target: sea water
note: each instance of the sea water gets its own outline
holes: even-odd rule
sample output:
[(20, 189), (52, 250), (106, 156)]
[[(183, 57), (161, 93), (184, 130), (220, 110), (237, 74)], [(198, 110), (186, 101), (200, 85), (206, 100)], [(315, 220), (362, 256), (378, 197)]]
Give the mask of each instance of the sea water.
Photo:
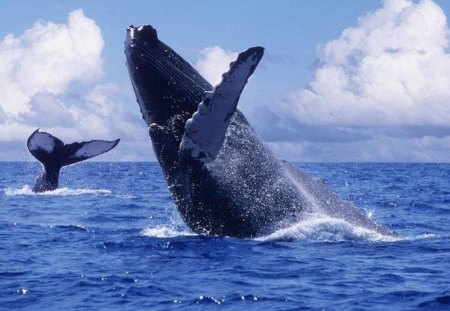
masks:
[(377, 222), (399, 233), (399, 238), (388, 237), (354, 226), (340, 219), (318, 214), (268, 236), (251, 239), (200, 236), (192, 233), (184, 224), (178, 214), (157, 163), (104, 163), (88, 162), (64, 168), (60, 174), (60, 189), (35, 195), (31, 189), (41, 166), (37, 163), (17, 162), (0, 162), (0, 310), (18, 309), (31, 310), (182, 310), (190, 309), (255, 310), (450, 310), (450, 164), (393, 164), (359, 163), (295, 164), (301, 169), (325, 181), (339, 195), (365, 210)]

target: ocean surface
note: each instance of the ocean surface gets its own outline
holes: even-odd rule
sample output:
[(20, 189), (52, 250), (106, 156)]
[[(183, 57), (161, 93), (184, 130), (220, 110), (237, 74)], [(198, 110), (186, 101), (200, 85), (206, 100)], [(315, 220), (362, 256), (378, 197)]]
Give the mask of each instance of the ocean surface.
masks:
[(374, 220), (399, 233), (399, 238), (386, 237), (325, 216), (301, 222), (267, 236), (256, 239), (199, 236), (190, 232), (179, 217), (158, 165), (154, 163), (115, 163), (87, 162), (63, 168), (60, 178), (60, 189), (40, 194), (31, 193), (31, 188), (40, 169), (40, 163), (16, 162), (0, 162), (0, 310), (266, 310), (450, 310), (450, 164), (299, 163), (295, 165), (316, 177), (323, 178), (334, 191), (368, 212)]

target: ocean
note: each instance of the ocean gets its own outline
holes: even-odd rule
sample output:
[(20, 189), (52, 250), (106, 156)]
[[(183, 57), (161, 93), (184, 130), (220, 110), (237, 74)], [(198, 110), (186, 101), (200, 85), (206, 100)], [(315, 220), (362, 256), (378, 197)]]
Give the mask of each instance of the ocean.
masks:
[(267, 236), (254, 239), (201, 236), (191, 233), (178, 215), (158, 163), (121, 163), (87, 162), (61, 169), (59, 190), (34, 195), (31, 190), (40, 168), (37, 162), (0, 162), (0, 309), (43, 310), (357, 310), (450, 310), (450, 164), (360, 163), (299, 163), (295, 165), (316, 177), (322, 178), (339, 195), (366, 210), (376, 222), (383, 224), (399, 234), (398, 238), (386, 237), (325, 216), (306, 220)]

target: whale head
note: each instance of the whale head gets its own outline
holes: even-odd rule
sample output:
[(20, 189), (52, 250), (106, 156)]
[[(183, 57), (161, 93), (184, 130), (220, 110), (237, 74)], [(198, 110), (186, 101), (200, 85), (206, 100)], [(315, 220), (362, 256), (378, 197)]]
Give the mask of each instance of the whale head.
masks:
[(205, 92), (214, 89), (195, 69), (173, 50), (158, 39), (157, 32), (151, 25), (138, 26), (140, 27), (128, 26), (125, 44), (125, 51), (128, 69), (129, 73), (141, 111), (142, 115), (148, 126), (155, 124), (163, 126), (175, 116), (182, 115), (189, 117), (195, 112)]

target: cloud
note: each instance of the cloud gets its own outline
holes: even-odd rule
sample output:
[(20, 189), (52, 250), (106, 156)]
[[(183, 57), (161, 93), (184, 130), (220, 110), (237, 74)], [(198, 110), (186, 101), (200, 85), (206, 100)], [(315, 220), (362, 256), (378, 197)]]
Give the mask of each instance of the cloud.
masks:
[(450, 149), (450, 136), (442, 137), (419, 137), (415, 138), (391, 137), (382, 135), (376, 136), (369, 140), (365, 140), (349, 142), (328, 142), (324, 143), (312, 142), (273, 142), (268, 144), (276, 155), (285, 160), (292, 161), (315, 162), (412, 162), (449, 162), (448, 150)]
[[(8, 121), (1, 124), (2, 130), (0, 134), (0, 160), (31, 160), (32, 158), (26, 150), (25, 142), (29, 135), (37, 128), (51, 133), (67, 143), (95, 139), (102, 139), (109, 140), (121, 138), (121, 143), (113, 152), (101, 156), (98, 160), (119, 160), (123, 161), (150, 160), (154, 159), (153, 154), (145, 125), (137, 111), (129, 111), (125, 109), (125, 104), (113, 98), (125, 91), (118, 86), (113, 84), (101, 84), (94, 86), (87, 94), (65, 94), (57, 95), (49, 93), (39, 93), (32, 98), (30, 104), (30, 110), (20, 115), (20, 120)], [(15, 152), (15, 156), (11, 157)]]
[(222, 74), (228, 71), (230, 63), (236, 60), (238, 53), (230, 51), (227, 51), (217, 46), (212, 47), (208, 47), (204, 49), (200, 52), (200, 56), (198, 61), (196, 62), (195, 67), (204, 78), (214, 86), (220, 83), (222, 79)]
[(339, 38), (329, 42), (319, 49), (319, 64), (307, 87), (291, 94), (282, 107), (281, 114), (292, 116), (300, 123), (316, 125), (347, 126), (394, 126), (403, 125), (448, 126), (450, 122), (450, 55), (447, 51), (449, 44), (449, 31), (445, 15), (440, 7), (430, 0), (423, 0), (416, 4), (408, 0), (385, 0), (382, 8), (359, 19), (358, 26), (344, 30)]
[[(22, 34), (17, 36), (10, 34), (0, 41), (0, 91), (2, 95), (0, 99), (0, 160), (25, 160), (32, 159), (26, 150), (26, 139), (37, 128), (51, 133), (68, 143), (75, 141), (122, 138), (121, 144), (112, 152), (104, 155), (98, 160), (112, 159), (121, 160), (154, 159), (145, 128), (137, 109), (132, 112), (125, 109), (126, 106), (117, 99), (129, 91), (116, 85), (105, 83), (97, 83), (103, 74), (103, 63), (101, 55), (104, 43), (100, 29), (93, 20), (85, 16), (82, 10), (77, 10), (70, 13), (65, 24), (55, 24), (51, 22), (37, 22)], [(84, 83), (86, 91), (71, 91), (72, 82)]]
[[(355, 161), (450, 161), (449, 145), (450, 137), (450, 75), (449, 30), (445, 14), (440, 7), (430, 0), (415, 2), (408, 0), (385, 0), (381, 8), (360, 18), (356, 27), (345, 29), (339, 37), (319, 47), (317, 64), (306, 87), (293, 91), (273, 105), (258, 108), (252, 114), (257, 129), (277, 153), (288, 155), (302, 161), (320, 160), (329, 161), (345, 160)], [(440, 147), (440, 143), (448, 148), (444, 153)]]
[(102, 65), (101, 52), (104, 44), (100, 29), (93, 20), (86, 17), (81, 9), (70, 13), (66, 24), (55, 24), (51, 22), (37, 22), (29, 29), (22, 34), (16, 37), (12, 34), (7, 35), (0, 43), (0, 91), (3, 95), (0, 104), (5, 114), (14, 116), (29, 110), (30, 99), (35, 95), (41, 92), (47, 92), (53, 94), (61, 94), (66, 91), (71, 82), (78, 81), (86, 83), (94, 81), (102, 75)]
[(1, 106), (0, 107), (0, 124), (3, 123), (6, 117)]

